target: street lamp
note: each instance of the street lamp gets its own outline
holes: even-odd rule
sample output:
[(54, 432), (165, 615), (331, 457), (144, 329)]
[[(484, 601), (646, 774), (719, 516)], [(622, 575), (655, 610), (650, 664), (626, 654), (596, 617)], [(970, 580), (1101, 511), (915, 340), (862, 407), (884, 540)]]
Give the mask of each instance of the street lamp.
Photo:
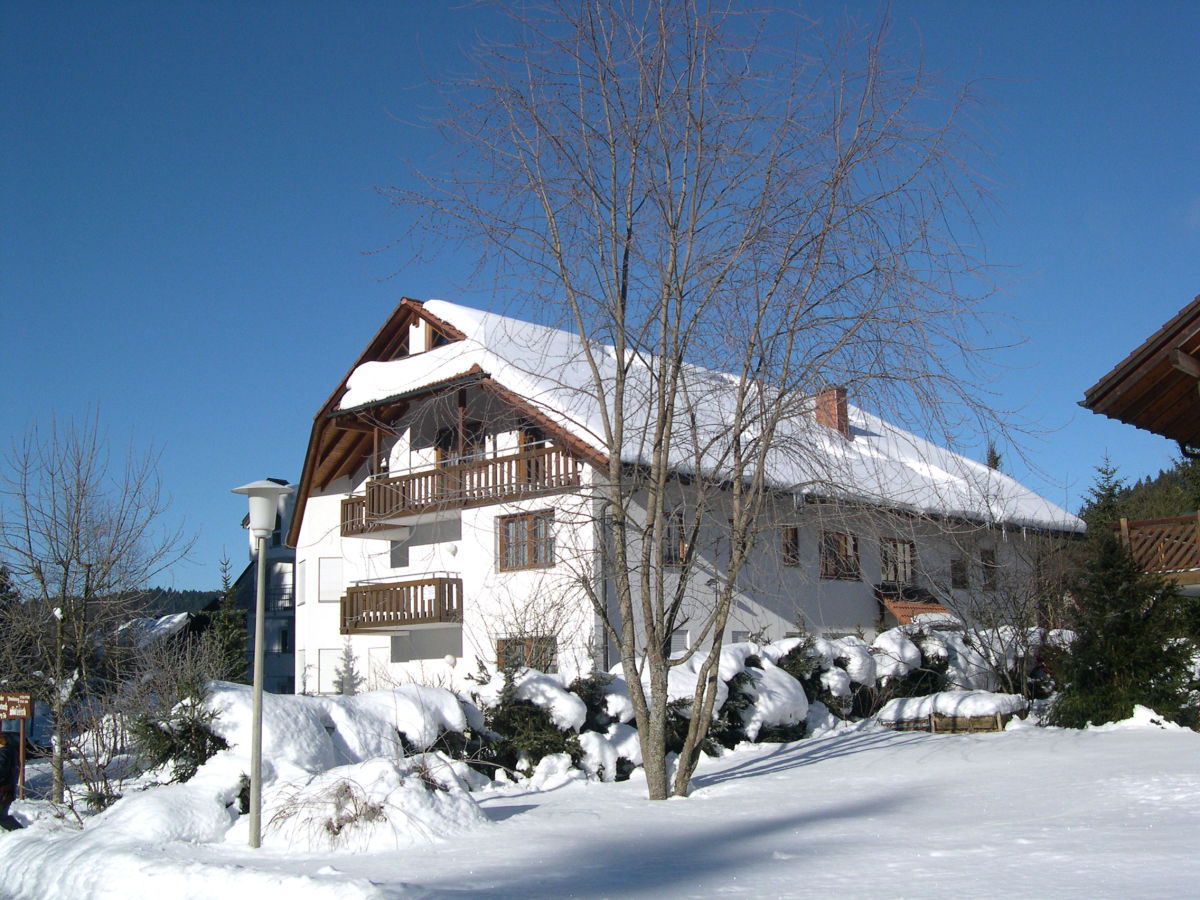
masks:
[(261, 799), (262, 713), (266, 563), (266, 541), (275, 528), (279, 498), (294, 491), (290, 486), (267, 480), (260, 480), (231, 490), (236, 493), (248, 496), (249, 528), (256, 541), (257, 571), (257, 585), (255, 615), (251, 753), (249, 845), (254, 849), (261, 846)]

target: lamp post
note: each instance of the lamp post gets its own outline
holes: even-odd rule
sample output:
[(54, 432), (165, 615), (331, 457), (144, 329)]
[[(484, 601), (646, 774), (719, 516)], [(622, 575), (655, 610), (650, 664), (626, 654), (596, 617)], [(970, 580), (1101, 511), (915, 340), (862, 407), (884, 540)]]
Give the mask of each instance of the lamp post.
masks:
[(262, 713), (266, 564), (266, 543), (275, 526), (279, 497), (292, 493), (292, 487), (268, 480), (260, 480), (231, 490), (235, 493), (246, 495), (248, 499), (250, 532), (255, 539), (257, 562), (257, 584), (255, 614), (252, 719), (252, 734), (250, 774), (249, 846), (255, 849), (261, 846), (261, 797)]

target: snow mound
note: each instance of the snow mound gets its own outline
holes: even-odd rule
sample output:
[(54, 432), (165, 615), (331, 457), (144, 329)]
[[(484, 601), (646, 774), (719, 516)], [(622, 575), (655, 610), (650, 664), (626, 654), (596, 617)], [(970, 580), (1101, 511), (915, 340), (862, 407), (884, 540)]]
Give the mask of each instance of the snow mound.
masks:
[(1175, 723), (1171, 722), (1153, 710), (1140, 705), (1135, 705), (1133, 713), (1130, 718), (1117, 722), (1106, 723), (1101, 725), (1088, 725), (1086, 730), (1104, 732), (1146, 728), (1181, 731), (1187, 729)]
[(566, 753), (555, 753), (543, 757), (537, 764), (529, 780), (529, 785), (533, 790), (547, 791), (554, 790), (568, 784), (585, 778), (584, 774), (574, 768), (570, 755)]
[[(338, 763), (333, 742), (325, 726), (325, 708), (322, 700), (301, 696), (264, 693), (262, 707), (262, 751), (264, 763), (264, 782), (272, 776), (291, 779), (331, 768)], [(211, 727), (229, 746), (244, 755), (249, 753), (252, 730), (252, 690), (250, 686), (223, 682), (211, 682), (205, 704), (216, 716)]]
[(974, 691), (947, 691), (920, 697), (897, 698), (887, 703), (875, 717), (879, 722), (919, 721), (935, 714), (939, 715), (961, 717), (980, 717), (1010, 714), (1024, 711), (1028, 705), (1027, 701), (1019, 695), (994, 693), (978, 690)]
[(441, 754), (423, 754), (400, 760), (379, 759), (331, 769), (300, 783), (279, 783), (266, 790), (263, 797), (263, 846), (293, 851), (362, 853), (387, 851), (443, 839), (482, 825), (488, 819)]
[(410, 747), (425, 751), (445, 732), (463, 732), (467, 727), (467, 718), (462, 703), (454, 693), (442, 688), (416, 685), (404, 685), (394, 689), (374, 691), (352, 696), (336, 696), (317, 698), (322, 710), (335, 729), (333, 739), (346, 762), (361, 762), (374, 757), (403, 755), (399, 745), (401, 735)]
[(171, 784), (124, 796), (104, 811), (86, 822), (87, 830), (104, 830), (109, 838), (122, 838), (141, 841), (184, 841), (196, 843), (220, 842), (238, 814), (228, 806), (235, 799), (236, 787), (221, 793), (205, 785)]

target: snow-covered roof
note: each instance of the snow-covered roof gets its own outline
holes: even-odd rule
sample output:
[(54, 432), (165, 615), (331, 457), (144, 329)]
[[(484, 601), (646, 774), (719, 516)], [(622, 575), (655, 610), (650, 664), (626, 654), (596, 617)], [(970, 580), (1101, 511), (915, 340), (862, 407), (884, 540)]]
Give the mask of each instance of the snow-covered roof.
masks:
[[(961, 517), (991, 523), (1082, 532), (1082, 521), (1006, 475), (935, 444), (853, 405), (848, 406), (851, 440), (816, 422), (812, 415), (798, 416), (783, 423), (768, 461), (768, 476), (773, 487), (810, 495), (867, 502), (926, 514)], [(358, 408), (481, 372), (520, 396), (573, 436), (604, 454), (602, 405), (577, 334), (433, 299), (423, 309), (460, 330), (467, 338), (420, 353), (388, 361), (362, 363), (351, 373), (339, 410)], [(725, 432), (734, 393), (729, 376), (691, 366), (685, 403), (700, 432), (715, 436)], [(649, 403), (627, 403), (626, 438), (621, 451), (623, 462), (646, 462), (649, 446), (645, 417), (652, 413)], [(684, 472), (706, 467), (703, 455), (697, 464), (693, 448), (681, 446), (672, 452), (672, 465)], [(631, 397), (650, 396), (650, 372), (637, 365), (630, 368)], [(608, 385), (616, 370), (616, 353), (612, 347), (596, 345), (594, 356), (608, 364), (601, 376)]]

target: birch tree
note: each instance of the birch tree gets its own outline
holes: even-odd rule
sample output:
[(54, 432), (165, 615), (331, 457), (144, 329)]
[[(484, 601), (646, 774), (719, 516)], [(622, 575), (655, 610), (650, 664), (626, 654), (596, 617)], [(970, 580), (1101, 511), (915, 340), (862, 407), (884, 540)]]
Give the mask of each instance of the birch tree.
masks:
[(162, 527), (167, 504), (157, 476), (155, 456), (131, 457), (122, 465), (113, 464), (95, 418), (78, 425), (34, 427), (8, 452), (0, 482), (0, 556), (8, 570), (19, 601), (0, 605), (0, 631), (5, 635), (1, 660), (7, 682), (21, 685), (49, 705), (52, 728), (52, 800), (62, 802), (64, 794), (64, 757), (73, 706), (106, 683), (119, 681), (127, 643), (120, 628), (140, 614), (150, 581), (187, 553), (191, 543), (179, 530)]
[[(415, 212), (414, 235), (474, 242), (499, 278), (498, 289), (533, 314), (575, 332), (590, 378), (576, 389), (599, 411), (593, 439), (607, 454), (596, 491), (606, 528), (614, 598), (601, 597), (590, 579), (580, 579), (622, 660), (636, 717), (651, 799), (686, 793), (718, 694), (718, 660), (738, 577), (778, 497), (831, 494), (842, 473), (813, 471), (801, 483), (779, 484), (773, 459), (813, 457), (811, 442), (827, 439), (790, 426), (812, 416), (815, 393), (840, 385), (914, 429), (934, 438), (971, 426), (1000, 435), (978, 393), (975, 305), (983, 291), (970, 241), (978, 188), (961, 155), (969, 145), (959, 127), (968, 92), (943, 92), (923, 68), (888, 56), (888, 23), (829, 31), (794, 14), (688, 0), (587, 0), (513, 6), (515, 42), (482, 41), (471, 77), (446, 87), (448, 113), (440, 125), (455, 162), (425, 176), (421, 189), (391, 188), (390, 197)], [(664, 747), (670, 670), (700, 658), (685, 749), (672, 781)], [(697, 556), (706, 521), (719, 521), (725, 536), (722, 565), (713, 572)], [(685, 653), (671, 657), (671, 636), (685, 619), (694, 640)]]

